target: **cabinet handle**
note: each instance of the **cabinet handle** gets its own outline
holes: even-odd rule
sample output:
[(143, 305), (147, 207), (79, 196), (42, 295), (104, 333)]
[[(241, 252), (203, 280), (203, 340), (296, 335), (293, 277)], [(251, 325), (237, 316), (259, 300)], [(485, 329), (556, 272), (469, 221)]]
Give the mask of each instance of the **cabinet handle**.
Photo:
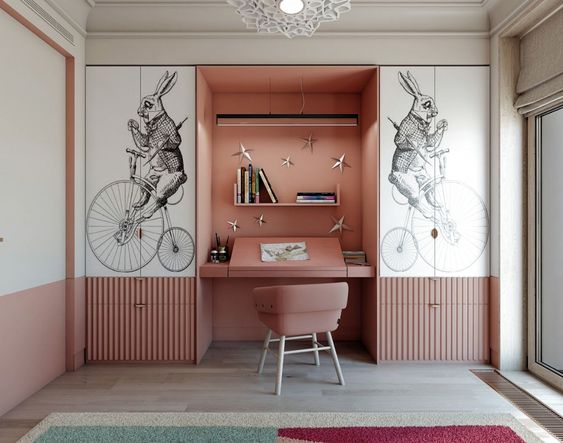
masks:
[(430, 304), (428, 305), (432, 308), (438, 308), (442, 305), (438, 304), (434, 303), (436, 304)]
[(136, 307), (134, 308), (145, 308), (146, 306), (146, 304), (138, 303), (137, 302), (134, 306)]

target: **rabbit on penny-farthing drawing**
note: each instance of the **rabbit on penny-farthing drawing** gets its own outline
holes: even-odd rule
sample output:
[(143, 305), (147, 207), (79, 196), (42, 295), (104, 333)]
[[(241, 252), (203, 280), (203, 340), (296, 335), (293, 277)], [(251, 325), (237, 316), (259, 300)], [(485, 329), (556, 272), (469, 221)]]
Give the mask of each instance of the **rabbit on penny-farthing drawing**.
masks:
[(426, 202), (420, 200), (421, 186), (429, 180), (428, 174), (424, 166), (429, 164), (428, 156), (437, 150), (440, 144), (444, 133), (448, 126), (447, 120), (441, 120), (437, 123), (435, 132), (430, 132), (432, 119), (438, 115), (438, 110), (432, 97), (421, 93), (418, 83), (408, 70), (406, 75), (399, 71), (399, 82), (405, 91), (413, 97), (412, 108), (399, 125), (391, 121), (397, 130), (394, 140), (396, 147), (392, 162), (392, 169), (388, 180), (394, 185), (400, 193), (408, 199), (409, 204), (421, 212), (426, 218), (431, 218), (436, 204), (434, 200), (434, 193), (432, 189), (425, 193)]
[[(142, 132), (137, 121), (131, 119), (128, 123), (128, 128), (131, 132), (135, 145), (149, 156), (147, 161), (150, 165), (150, 171), (146, 178), (155, 188), (156, 203), (144, 213), (143, 218), (148, 219), (162, 207), (166, 205), (169, 197), (175, 194), (179, 187), (188, 180), (184, 170), (183, 158), (179, 147), (182, 141), (181, 137), (178, 131), (181, 125), (176, 125), (165, 109), (161, 98), (175, 86), (178, 76), (176, 71), (171, 75), (166, 71), (156, 86), (155, 92), (142, 98), (137, 113), (143, 120), (147, 133)], [(142, 196), (134, 205), (137, 210), (148, 204), (150, 197), (149, 193), (145, 190)]]

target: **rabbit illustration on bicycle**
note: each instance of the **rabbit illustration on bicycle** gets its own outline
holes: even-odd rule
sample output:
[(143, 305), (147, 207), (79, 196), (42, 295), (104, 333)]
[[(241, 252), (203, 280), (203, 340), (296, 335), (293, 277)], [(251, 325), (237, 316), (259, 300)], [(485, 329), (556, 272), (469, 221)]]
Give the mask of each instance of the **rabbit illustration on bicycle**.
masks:
[[(176, 125), (165, 109), (161, 98), (175, 86), (178, 76), (176, 71), (171, 75), (166, 71), (156, 86), (155, 92), (142, 98), (137, 113), (144, 123), (145, 133), (141, 129), (139, 123), (132, 119), (126, 124), (137, 149), (124, 149), (129, 155), (129, 179), (114, 181), (106, 186), (95, 196), (89, 209), (87, 220), (87, 236), (91, 249), (99, 261), (111, 270), (122, 272), (134, 272), (145, 266), (157, 255), (163, 267), (172, 272), (180, 272), (190, 265), (194, 256), (194, 245), (192, 237), (185, 229), (173, 226), (167, 206), (178, 204), (183, 198), (183, 185), (187, 180), (180, 145), (182, 141), (179, 131), (186, 120)], [(146, 173), (141, 175), (136, 171), (146, 169)]]
[(413, 266), (419, 255), (430, 265), (443, 272), (454, 272), (466, 269), (480, 257), (488, 241), (488, 213), (484, 202), (474, 190), (463, 183), (446, 179), (446, 155), (450, 150), (440, 146), (449, 122), (443, 119), (438, 121), (433, 132), (432, 123), (439, 113), (434, 98), (422, 93), (416, 80), (412, 74), (399, 72), (399, 82), (405, 91), (413, 97), (411, 109), (399, 124), (389, 119), (397, 131), (394, 138), (395, 150), (388, 179), (393, 186), (392, 195), (395, 202), (408, 207), (404, 225), (389, 230), (381, 241), (381, 256), (387, 267), (396, 272), (405, 272)]

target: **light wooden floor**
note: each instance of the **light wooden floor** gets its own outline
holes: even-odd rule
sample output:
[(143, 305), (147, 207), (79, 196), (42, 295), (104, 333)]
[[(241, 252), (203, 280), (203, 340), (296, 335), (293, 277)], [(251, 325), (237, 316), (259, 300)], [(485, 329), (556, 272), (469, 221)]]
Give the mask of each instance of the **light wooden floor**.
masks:
[(287, 356), (281, 397), (273, 396), (275, 366), (273, 355), (268, 357), (264, 374), (259, 376), (255, 372), (261, 345), (255, 342), (221, 342), (213, 344), (201, 365), (92, 365), (83, 367), (77, 372), (65, 374), (0, 418), (0, 442), (12, 442), (51, 412), (69, 412), (92, 411), (98, 412), (137, 411), (165, 412), (192, 411), (212, 412), (223, 411), (245, 412), (272, 411), (321, 411), (406, 412), (410, 411), (493, 412), (515, 412), (514, 408), (500, 396), (470, 373), (469, 369), (485, 366), (476, 364), (432, 363), (389, 363), (374, 365), (360, 343), (336, 343), (347, 385), (339, 386), (328, 354), (321, 353), (321, 367), (312, 366), (312, 354)]

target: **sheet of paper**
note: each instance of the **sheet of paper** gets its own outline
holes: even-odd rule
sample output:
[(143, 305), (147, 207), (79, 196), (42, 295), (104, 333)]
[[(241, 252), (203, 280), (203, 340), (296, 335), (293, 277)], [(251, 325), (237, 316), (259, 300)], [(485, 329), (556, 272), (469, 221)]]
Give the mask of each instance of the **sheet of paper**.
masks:
[(264, 262), (297, 261), (310, 260), (305, 242), (295, 242), (291, 243), (260, 243), (261, 253), (261, 261)]

